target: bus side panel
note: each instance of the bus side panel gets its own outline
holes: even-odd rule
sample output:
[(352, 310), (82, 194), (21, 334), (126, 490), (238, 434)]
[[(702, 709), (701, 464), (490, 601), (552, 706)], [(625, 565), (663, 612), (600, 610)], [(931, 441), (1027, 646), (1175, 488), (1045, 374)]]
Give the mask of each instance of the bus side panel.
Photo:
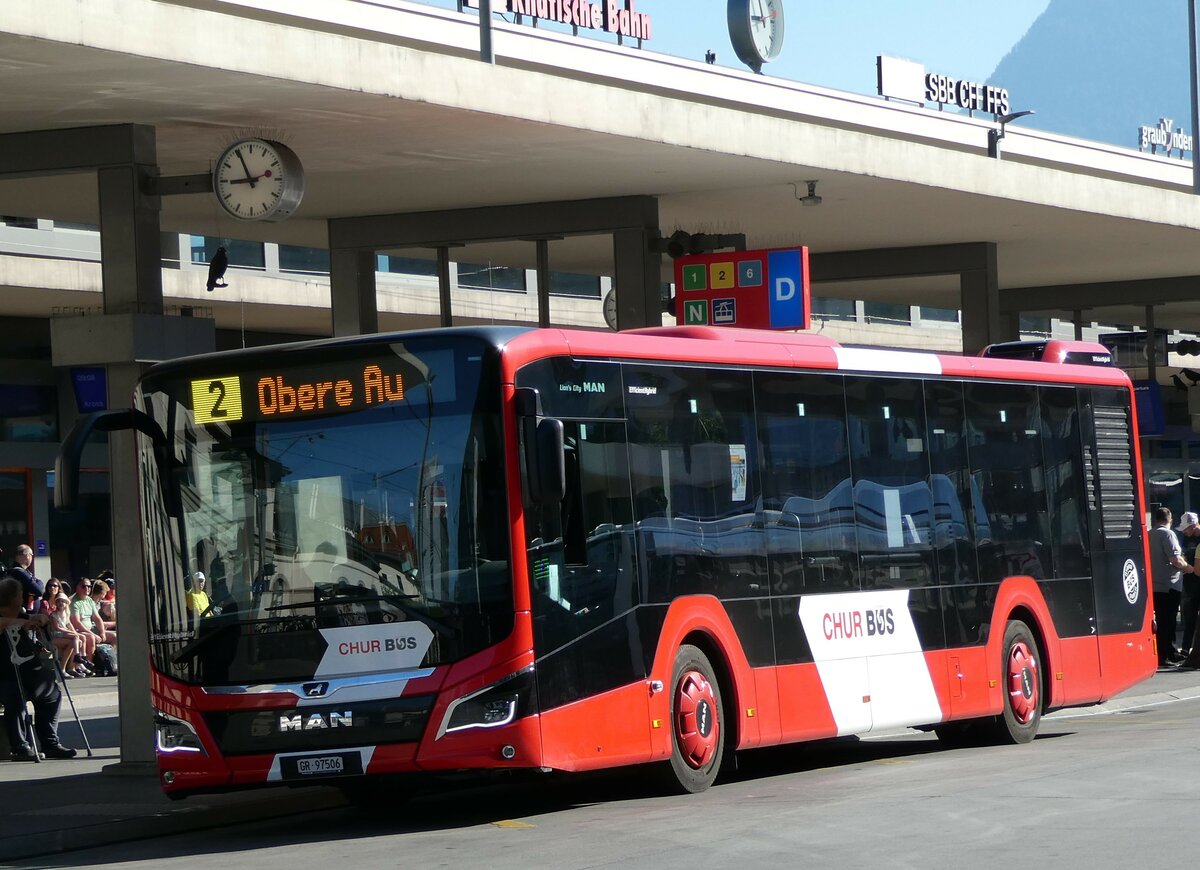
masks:
[[(542, 758), (543, 766), (570, 771), (578, 771), (641, 763), (650, 760), (651, 724), (648, 714), (649, 687), (645, 681), (637, 682), (541, 713)], [(664, 716), (657, 730), (669, 736)]]
[[(1007, 622), (1014, 618), (1014, 612), (1022, 608), (1032, 615), (1031, 629), (1039, 640), (1041, 651), (1041, 668), (1046, 678), (1046, 709), (1061, 707), (1064, 702), (1064, 688), (1061, 680), (1052, 679), (1054, 674), (1062, 671), (1062, 645), (1036, 580), (1026, 575), (1006, 578), (998, 589), (983, 660), (972, 657), (970, 662), (964, 655), (963, 664), (964, 695), (976, 696), (982, 692), (987, 696), (986, 715), (997, 715), (1003, 710), (1005, 685), (1003, 669), (1005, 663), (1002, 647)], [(978, 715), (978, 705), (963, 703), (961, 713), (959, 705), (952, 705), (955, 720)]]
[[(1055, 661), (1053, 674), (1047, 670), (1047, 678), (1062, 683), (1062, 692), (1058, 706), (1092, 703), (1100, 699), (1102, 692), (1098, 637), (1075, 637), (1061, 639), (1059, 658)], [(1057, 678), (1062, 673), (1062, 679)]]
[(778, 679), (779, 714), (782, 725), (781, 734), (782, 742), (793, 742), (831, 737), (838, 733), (838, 727), (816, 664), (781, 665), (775, 669)]
[(1099, 640), (1102, 666), (1102, 683), (1099, 701), (1107, 700), (1122, 691), (1154, 675), (1157, 668), (1157, 657), (1153, 633), (1148, 628), (1142, 632), (1133, 634), (1101, 636)]
[(947, 676), (947, 689), (949, 702), (947, 719), (970, 719), (992, 715), (996, 712), (994, 692), (987, 682), (986, 676), (989, 657), (987, 647), (981, 646), (947, 650), (944, 658)]
[(782, 696), (779, 685), (779, 669), (775, 667), (758, 667), (753, 669), (756, 697), (766, 702), (757, 707), (755, 717), (758, 721), (760, 746), (768, 746), (779, 744), (783, 740), (782, 731)]
[[(662, 627), (650, 677), (662, 682), (664, 689), (650, 697), (650, 716), (669, 725), (673, 668), (677, 651), (689, 635), (699, 634), (707, 646), (710, 660), (715, 654), (719, 660), (712, 661), (713, 667), (729, 676), (730, 686), (721, 686), (728, 727), (732, 727), (738, 738), (736, 748), (741, 749), (764, 745), (759, 725), (761, 708), (766, 709), (766, 722), (778, 717), (775, 698), (758, 694), (755, 678), (740, 641), (724, 607), (716, 597), (704, 595), (678, 597), (669, 607)], [(653, 754), (655, 758), (669, 758), (672, 749), (670, 728), (653, 730)], [(729, 751), (736, 747), (727, 743)]]

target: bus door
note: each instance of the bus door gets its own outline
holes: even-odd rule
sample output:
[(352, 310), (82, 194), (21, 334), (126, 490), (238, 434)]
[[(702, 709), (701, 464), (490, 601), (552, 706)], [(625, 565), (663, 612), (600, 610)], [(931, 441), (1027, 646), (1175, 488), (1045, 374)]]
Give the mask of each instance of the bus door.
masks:
[(1107, 686), (1126, 685), (1133, 678), (1145, 677), (1146, 662), (1130, 656), (1124, 640), (1106, 644), (1106, 636), (1137, 633), (1143, 626), (1151, 590), (1148, 568), (1144, 565), (1143, 522), (1139, 512), (1130, 395), (1126, 388), (1080, 390), (1080, 414), (1083, 430), (1086, 499), (1091, 557), (1090, 561), (1102, 683)]
[(620, 366), (611, 364), (557, 359), (533, 362), (518, 373), (518, 384), (528, 389), (525, 406), (562, 422), (566, 480), (562, 502), (534, 504), (526, 498), (525, 529), (530, 580), (538, 694), (546, 765), (574, 769), (646, 760), (649, 750), (649, 703), (645, 685), (648, 662), (638, 618), (639, 591), (634, 556), (634, 531), (625, 422), (622, 418)]

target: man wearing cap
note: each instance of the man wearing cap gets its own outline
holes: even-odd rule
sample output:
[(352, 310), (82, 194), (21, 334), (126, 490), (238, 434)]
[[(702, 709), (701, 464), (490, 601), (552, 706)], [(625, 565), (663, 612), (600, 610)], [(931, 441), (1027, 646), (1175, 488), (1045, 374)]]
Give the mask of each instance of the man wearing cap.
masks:
[(1150, 534), (1150, 557), (1155, 615), (1157, 626), (1157, 648), (1160, 667), (1184, 660), (1175, 646), (1177, 622), (1182, 583), (1182, 575), (1195, 573), (1193, 567), (1183, 558), (1181, 545), (1175, 531), (1171, 528), (1172, 512), (1167, 507), (1158, 507), (1154, 513), (1154, 526)]
[(186, 593), (186, 606), (190, 617), (193, 621), (205, 615), (210, 606), (210, 600), (206, 588), (206, 576), (201, 572), (197, 571), (193, 576), (191, 586)]

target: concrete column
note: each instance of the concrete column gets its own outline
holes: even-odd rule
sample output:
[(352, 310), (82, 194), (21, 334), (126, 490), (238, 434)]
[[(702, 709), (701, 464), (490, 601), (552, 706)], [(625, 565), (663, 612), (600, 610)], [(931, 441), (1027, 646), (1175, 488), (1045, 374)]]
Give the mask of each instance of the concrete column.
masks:
[(332, 335), (339, 336), (369, 334), (378, 332), (378, 312), (376, 294), (376, 251), (346, 248), (340, 249), (335, 248), (330, 251), (330, 270), (332, 325)]
[(550, 278), (548, 240), (540, 239), (535, 241), (537, 270), (536, 285), (538, 316), (538, 325), (543, 328), (550, 326)]
[(161, 274), (161, 248), (158, 198), (142, 193), (145, 179), (157, 173), (156, 169), (135, 164), (97, 169), (100, 218), (102, 279), (104, 291), (104, 309), (106, 314), (161, 314), (163, 310)]
[[(139, 515), (141, 501), (137, 481), (133, 433), (113, 434), (109, 441), (112, 517), (113, 569), (121, 582), (121, 605), (118, 609), (118, 636), (125, 651), (118, 688), (120, 719), (121, 761), (107, 769), (120, 773), (147, 774), (155, 771), (154, 726), (148, 703), (150, 692), (144, 565), (140, 525), (127, 520)], [(161, 277), (160, 199), (143, 193), (145, 179), (157, 174), (157, 168), (131, 163), (97, 169), (100, 219), (103, 303), (106, 316), (161, 316), (164, 310)], [(140, 366), (137, 355), (129, 352), (108, 366), (109, 408), (128, 407)]]
[[(135, 431), (110, 433), (109, 440), (110, 495), (113, 508), (113, 568), (120, 590), (120, 605), (117, 609), (117, 631), (122, 651), (120, 678), (118, 682), (120, 719), (121, 762), (104, 768), (109, 773), (156, 774), (154, 725), (148, 702), (151, 696), (145, 563), (140, 524), (121, 519), (139, 515), (140, 507)], [(109, 408), (128, 407), (137, 379), (146, 366), (133, 362), (108, 364), (107, 371)]]
[(449, 248), (445, 246), (440, 246), (436, 249), (437, 259), (437, 271), (439, 286), (440, 314), (440, 326), (448, 327), (453, 325), (453, 310), (452, 291), (457, 282), (457, 273), (452, 274), (449, 252)]
[(646, 228), (614, 230), (614, 282), (616, 289), (618, 328), (622, 330), (650, 326), (660, 326), (662, 322), (662, 305), (660, 297), (661, 273), (661, 254), (651, 251), (651, 240), (658, 230)]
[(1009, 315), (1000, 313), (997, 262), (997, 251), (995, 243), (986, 243), (982, 267), (960, 272), (963, 349), (964, 354), (976, 354), (989, 344), (999, 342), (1019, 339), (1019, 315), (1015, 313)]

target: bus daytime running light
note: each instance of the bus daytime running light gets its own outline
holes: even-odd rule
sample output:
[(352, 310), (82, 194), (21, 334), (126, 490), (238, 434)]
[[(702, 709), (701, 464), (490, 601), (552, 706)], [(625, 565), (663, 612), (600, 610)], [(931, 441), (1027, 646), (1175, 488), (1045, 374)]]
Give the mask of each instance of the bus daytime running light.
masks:
[(533, 696), (534, 692), (533, 671), (532, 666), (469, 695), (463, 697), (452, 703), (448, 709), (438, 736), (471, 728), (493, 728), (509, 724), (521, 715), (526, 715), (534, 709)]
[(206, 756), (207, 754), (195, 730), (189, 723), (156, 710), (154, 714), (156, 729), (156, 745), (157, 751), (164, 754), (185, 753), (197, 753)]

